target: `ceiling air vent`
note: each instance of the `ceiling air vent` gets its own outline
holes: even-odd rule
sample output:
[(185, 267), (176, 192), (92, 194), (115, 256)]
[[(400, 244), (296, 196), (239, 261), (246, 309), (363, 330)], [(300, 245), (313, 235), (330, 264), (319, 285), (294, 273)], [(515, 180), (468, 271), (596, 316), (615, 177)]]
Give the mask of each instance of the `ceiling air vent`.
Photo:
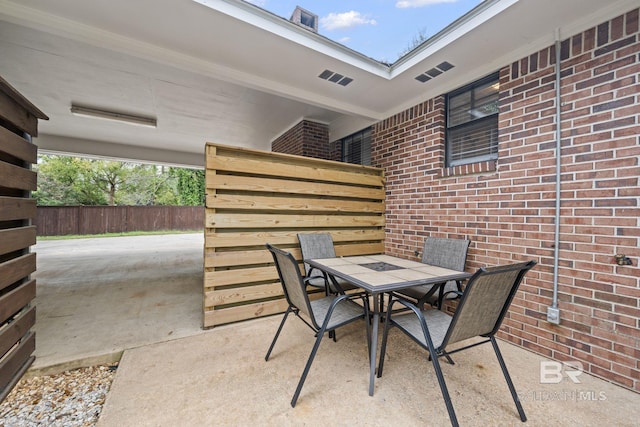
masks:
[(352, 78), (344, 76), (341, 74), (328, 70), (324, 70), (318, 77), (324, 80), (330, 81), (331, 82), (336, 83), (342, 86), (346, 86), (354, 80)]
[(414, 78), (423, 83), (424, 83), (436, 77), (441, 74), (454, 68), (454, 65), (446, 61), (445, 61), (419, 75)]

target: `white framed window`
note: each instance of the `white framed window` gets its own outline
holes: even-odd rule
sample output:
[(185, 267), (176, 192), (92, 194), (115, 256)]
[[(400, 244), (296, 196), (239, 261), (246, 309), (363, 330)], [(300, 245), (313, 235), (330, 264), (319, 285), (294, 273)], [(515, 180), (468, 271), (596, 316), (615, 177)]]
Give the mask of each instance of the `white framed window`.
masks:
[(447, 94), (446, 121), (446, 162), (448, 167), (497, 159), (498, 153), (499, 74), (495, 73), (471, 84)]

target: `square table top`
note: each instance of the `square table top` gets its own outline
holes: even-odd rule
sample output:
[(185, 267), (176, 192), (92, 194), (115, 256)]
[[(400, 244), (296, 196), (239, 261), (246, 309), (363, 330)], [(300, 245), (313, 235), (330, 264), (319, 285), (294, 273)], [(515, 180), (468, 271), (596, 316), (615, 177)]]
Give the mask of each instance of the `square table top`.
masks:
[(465, 280), (472, 274), (387, 255), (368, 255), (363, 256), (340, 257), (320, 259), (312, 259), (306, 261), (309, 265), (350, 282), (372, 293), (387, 292), (418, 285), (433, 285), (452, 280)]

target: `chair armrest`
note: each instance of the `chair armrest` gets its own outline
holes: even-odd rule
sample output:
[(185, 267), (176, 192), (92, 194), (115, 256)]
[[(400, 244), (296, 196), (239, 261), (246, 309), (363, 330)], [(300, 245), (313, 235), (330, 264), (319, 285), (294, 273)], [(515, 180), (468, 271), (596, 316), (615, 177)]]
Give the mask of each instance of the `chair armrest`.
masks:
[(389, 305), (386, 311), (390, 312), (392, 307), (393, 303), (397, 302), (409, 309), (416, 310), (420, 311), (420, 309), (415, 303), (401, 295), (395, 292), (389, 292)]
[(326, 277), (322, 276), (323, 275), (319, 275), (317, 276), (307, 276), (303, 278), (304, 283), (307, 284), (308, 284), (309, 281), (316, 279), (321, 279), (326, 281)]
[[(457, 290), (453, 290), (455, 291), (449, 291), (444, 293), (443, 298), (443, 300), (448, 299), (457, 299), (462, 297), (463, 293), (464, 292)], [(452, 294), (457, 295), (453, 298), (447, 298), (448, 294), (449, 295)]]

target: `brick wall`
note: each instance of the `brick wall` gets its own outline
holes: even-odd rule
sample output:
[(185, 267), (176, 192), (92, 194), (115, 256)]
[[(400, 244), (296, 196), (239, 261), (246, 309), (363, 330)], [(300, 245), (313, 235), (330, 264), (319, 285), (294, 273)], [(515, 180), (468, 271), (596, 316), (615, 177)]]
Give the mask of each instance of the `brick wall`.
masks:
[[(640, 38), (637, 9), (563, 41), (561, 52), (562, 157), (560, 241), (558, 291), (561, 325), (546, 322), (546, 310), (552, 301), (554, 248), (555, 178), (555, 51), (553, 45), (500, 69), (499, 160), (445, 169), (444, 130), (444, 96), (432, 99), (376, 124), (372, 137), (372, 166), (384, 167), (387, 183), (386, 252), (415, 259), (414, 250), (421, 249), (425, 236), (454, 237), (468, 236), (472, 241), (467, 264), (469, 272), (481, 266), (533, 259), (539, 262), (526, 278), (503, 326), (501, 337), (550, 358), (582, 362), (586, 371), (640, 392), (640, 249), (639, 164), (640, 150)], [(613, 255), (623, 253), (632, 259), (633, 266), (617, 266)]]
[(325, 159), (330, 158), (329, 133), (328, 125), (316, 122), (306, 120), (302, 120), (278, 138), (272, 142), (272, 151), (277, 152), (298, 155), (315, 158)]

